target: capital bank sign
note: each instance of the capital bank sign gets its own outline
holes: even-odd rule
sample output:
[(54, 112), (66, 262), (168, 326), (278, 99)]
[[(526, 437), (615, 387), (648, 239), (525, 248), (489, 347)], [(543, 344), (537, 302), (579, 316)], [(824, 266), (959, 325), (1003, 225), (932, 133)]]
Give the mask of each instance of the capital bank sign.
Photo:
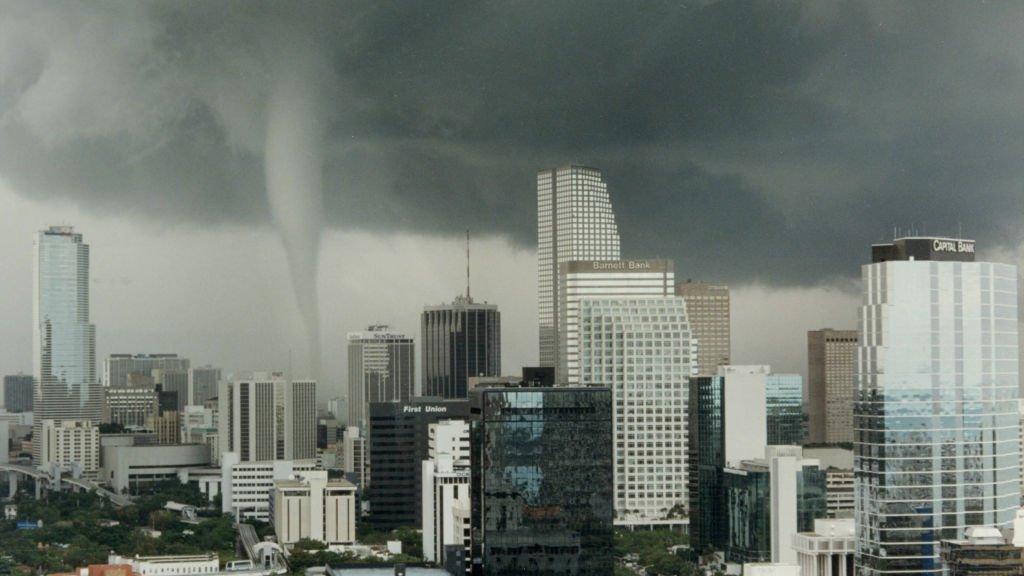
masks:
[(934, 252), (953, 253), (960, 253), (975, 254), (975, 245), (974, 241), (962, 240), (954, 240), (934, 239), (932, 249)]

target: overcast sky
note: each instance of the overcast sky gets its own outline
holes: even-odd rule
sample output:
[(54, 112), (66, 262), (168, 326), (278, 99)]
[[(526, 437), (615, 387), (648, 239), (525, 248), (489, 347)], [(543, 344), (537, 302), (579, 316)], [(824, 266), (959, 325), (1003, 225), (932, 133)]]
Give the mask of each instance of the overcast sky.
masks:
[[(326, 396), (344, 382), (344, 333), (380, 321), (416, 333), (420, 307), (449, 299), (463, 289), (462, 232), (474, 230), (474, 294), (502, 307), (505, 372), (536, 361), (535, 171), (574, 161), (603, 169), (618, 217), (625, 256), (674, 258), (678, 277), (729, 282), (734, 288), (734, 360), (774, 364), (779, 370), (804, 371), (807, 328), (854, 326), (858, 272), (872, 242), (891, 238), (894, 228), (977, 238), (982, 255), (1017, 262), (1024, 214), (1024, 3), (547, 2), (109, 3), (0, 2), (0, 372), (30, 369), (32, 232), (52, 223), (74, 223), (93, 247), (93, 312), (100, 353), (174, 351), (231, 369), (287, 368), (289, 355), (304, 358), (301, 272), (293, 253), (309, 236), (283, 243), (277, 227), (298, 213), (323, 224), (316, 281)], [(282, 196), (268, 201), (268, 177), (282, 183)]]

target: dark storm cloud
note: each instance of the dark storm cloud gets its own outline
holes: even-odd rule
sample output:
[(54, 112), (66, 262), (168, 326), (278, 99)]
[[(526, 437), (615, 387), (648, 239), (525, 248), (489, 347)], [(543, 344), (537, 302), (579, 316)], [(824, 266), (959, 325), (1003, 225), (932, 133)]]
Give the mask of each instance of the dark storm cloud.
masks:
[(1024, 9), (1020, 4), (587, 2), (378, 2), (320, 5), (225, 3), (75, 6), (6, 3), (0, 15), (0, 174), (23, 194), (73, 199), (96, 210), (199, 223), (268, 221), (262, 167), (265, 103), (272, 61), (290, 44), (306, 43), (329, 59), (335, 78), (323, 79), (330, 106), (324, 185), (327, 221), (333, 226), (452, 235), (467, 227), (533, 242), (535, 170), (574, 161), (602, 167), (609, 183), (628, 255), (675, 257), (679, 276), (805, 284), (854, 274), (870, 243), (885, 238), (897, 224), (944, 234), (961, 229), (988, 245), (1015, 246), (1021, 241), (1024, 82), (1022, 78)]

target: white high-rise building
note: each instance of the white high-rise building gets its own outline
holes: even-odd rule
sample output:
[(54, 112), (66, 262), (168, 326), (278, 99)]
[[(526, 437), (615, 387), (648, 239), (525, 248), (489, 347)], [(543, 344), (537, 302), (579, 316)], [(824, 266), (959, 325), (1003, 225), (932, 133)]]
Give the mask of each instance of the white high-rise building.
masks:
[(466, 420), (444, 420), (428, 424), (428, 459), (434, 459), (445, 453), (452, 456), (456, 466), (469, 467), (470, 449), (469, 426)]
[(540, 365), (551, 367), (559, 367), (559, 333), (562, 324), (558, 308), (560, 297), (559, 267), (563, 262), (589, 260), (619, 260), (621, 256), (619, 234), (606, 183), (598, 169), (571, 165), (537, 172), (538, 237), (538, 293)]
[(470, 546), (471, 503), (470, 498), (470, 471), (468, 466), (459, 465), (452, 455), (443, 453), (422, 462), (422, 540), (424, 559), (443, 565), (450, 565), (445, 557), (446, 547), (458, 546), (463, 561), (468, 557)]
[(279, 543), (290, 547), (302, 539), (308, 539), (332, 546), (355, 544), (356, 487), (346, 480), (329, 481), (325, 470), (316, 470), (303, 473), (294, 478), (275, 480), (269, 496), (270, 507), (269, 514)]
[(365, 332), (348, 333), (348, 353), (349, 365), (348, 425), (360, 427), (364, 432), (368, 430), (368, 407), (371, 402), (407, 401), (415, 395), (414, 382), (414, 339), (391, 330), (387, 325), (369, 326)]
[(872, 247), (872, 263), (862, 266), (863, 304), (860, 309), (856, 400), (854, 404), (856, 570), (862, 576), (893, 574), (937, 575), (942, 572), (940, 540), (963, 539), (968, 527), (1003, 527), (1012, 523), (1020, 503), (1020, 426), (1018, 418), (1018, 310), (1017, 267), (1010, 265), (975, 261), (975, 242), (963, 239), (910, 237)]
[[(579, 329), (580, 302), (584, 299), (610, 299), (660, 297), (672, 297), (674, 293), (674, 276), (672, 260), (623, 260), (619, 261), (578, 261), (566, 262), (560, 265), (560, 297), (558, 308), (561, 320), (559, 330), (559, 363), (555, 382), (576, 385), (581, 384)], [(682, 310), (685, 317), (685, 306), (681, 305)], [(594, 382), (602, 386), (608, 383)]]
[[(648, 297), (621, 296), (596, 298), (584, 297), (578, 301), (578, 333), (579, 381), (573, 384), (609, 386), (613, 391), (615, 448), (614, 453), (615, 508), (617, 521), (627, 523), (661, 520), (687, 507), (688, 424), (687, 420), (688, 380), (696, 371), (696, 349), (691, 343), (684, 300), (675, 296)], [(670, 291), (673, 285), (670, 271), (667, 285)]]
[[(38, 233), (35, 242), (35, 265), (33, 303), (33, 340), (35, 437), (42, 438), (42, 422), (46, 420), (65, 420), (99, 422), (103, 403), (102, 391), (96, 375), (95, 348), (95, 326), (90, 323), (89, 310), (89, 247), (71, 227), (55, 226)], [(34, 463), (41, 463), (39, 446), (43, 443), (36, 441), (33, 449)]]
[(237, 452), (241, 461), (288, 460), (315, 457), (316, 443), (316, 383), (312, 381), (289, 381), (279, 372), (253, 374), (228, 382), (222, 382), (218, 396), (219, 410), (218, 418), (221, 452)]
[(54, 420), (48, 419), (41, 422), (42, 434), (38, 441), (40, 445), (40, 467), (47, 468), (51, 465), (68, 466), (79, 466), (83, 476), (95, 478), (100, 466), (100, 437), (99, 428), (90, 421)]

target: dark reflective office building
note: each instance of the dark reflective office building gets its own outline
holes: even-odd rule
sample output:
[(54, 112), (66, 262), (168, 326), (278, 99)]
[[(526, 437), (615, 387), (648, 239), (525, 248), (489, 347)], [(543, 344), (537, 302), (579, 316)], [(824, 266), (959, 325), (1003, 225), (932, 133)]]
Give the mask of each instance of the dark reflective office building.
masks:
[(458, 296), (452, 304), (426, 307), (422, 313), (421, 324), (423, 395), (450, 399), (463, 399), (467, 397), (467, 381), (469, 377), (486, 376), (499, 376), (501, 372), (500, 313), (496, 305), (475, 302), (470, 297)]
[(488, 575), (611, 575), (613, 570), (613, 483), (612, 396), (609, 388), (555, 388), (523, 386), (519, 387), (484, 387), (470, 391), (471, 433), (473, 574)]

